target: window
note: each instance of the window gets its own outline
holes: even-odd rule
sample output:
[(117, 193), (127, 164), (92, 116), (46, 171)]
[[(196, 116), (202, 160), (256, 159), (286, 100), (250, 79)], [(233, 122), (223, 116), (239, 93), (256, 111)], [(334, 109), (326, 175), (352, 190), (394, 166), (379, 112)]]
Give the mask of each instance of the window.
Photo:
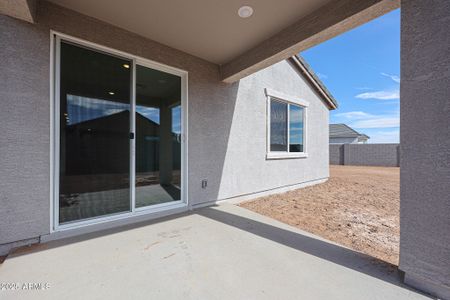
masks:
[(274, 91), (266, 89), (266, 93), (268, 100), (268, 142), (267, 159), (278, 158), (285, 158), (306, 157), (305, 132), (306, 109), (308, 104), (304, 101), (295, 97), (286, 96)]

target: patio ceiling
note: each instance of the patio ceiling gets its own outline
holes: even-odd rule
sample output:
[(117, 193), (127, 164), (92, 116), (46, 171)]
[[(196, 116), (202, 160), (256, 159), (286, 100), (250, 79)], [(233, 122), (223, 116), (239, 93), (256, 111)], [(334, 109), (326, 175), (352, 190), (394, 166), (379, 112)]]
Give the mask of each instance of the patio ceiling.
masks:
[[(259, 70), (292, 56), (299, 52), (367, 22), (400, 6), (400, 0), (281, 0), (277, 1), (267, 0), (230, 0), (226, 1), (216, 0), (169, 0), (165, 1), (149, 0), (124, 0), (120, 1), (98, 0), (48, 0), (54, 3), (103, 21), (171, 47), (201, 58), (220, 66), (222, 81), (233, 82)], [(0, 12), (18, 18), (31, 22), (39, 22), (39, 16), (33, 19), (36, 0), (0, 0)], [(251, 6), (254, 12), (252, 16), (246, 19), (238, 17), (238, 9), (243, 6)]]
[[(269, 0), (212, 0), (169, 0), (165, 1), (145, 0), (112, 1), (108, 0), (50, 0), (54, 3), (101, 20), (127, 30), (219, 65), (227, 62), (285, 28), (312, 11), (332, 0), (281, 0), (277, 1)], [(250, 18), (245, 19), (238, 17), (238, 9), (244, 5), (252, 6), (254, 13)]]

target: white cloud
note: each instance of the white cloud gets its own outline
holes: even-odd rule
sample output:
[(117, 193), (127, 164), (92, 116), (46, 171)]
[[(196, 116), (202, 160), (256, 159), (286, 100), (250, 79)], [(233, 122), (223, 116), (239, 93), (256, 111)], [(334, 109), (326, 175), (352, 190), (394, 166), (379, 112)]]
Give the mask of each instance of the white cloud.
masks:
[(369, 143), (399, 143), (399, 130), (398, 128), (394, 130), (384, 131), (378, 131), (369, 134), (370, 136)]
[(366, 120), (359, 120), (354, 122), (349, 125), (353, 128), (361, 129), (362, 128), (386, 128), (399, 127), (400, 123), (398, 117), (373, 116), (373, 117)]
[(400, 77), (396, 75), (393, 75), (385, 73), (381, 73), (381, 75), (382, 75), (389, 78), (395, 82), (398, 83), (400, 83)]
[(359, 119), (370, 118), (372, 115), (369, 114), (361, 111), (351, 111), (349, 112), (339, 113), (335, 114), (336, 117), (340, 117), (348, 119)]
[(371, 114), (361, 111), (349, 111), (351, 112), (338, 113), (334, 115), (336, 121), (348, 124), (351, 127), (357, 129), (385, 128), (399, 127), (399, 116), (398, 112), (387, 114), (383, 114), (375, 115)]
[(103, 110), (102, 114), (107, 115), (111, 115), (125, 111), (125, 109), (115, 108), (111, 108), (113, 109), (107, 109)]
[(319, 72), (317, 72), (316, 75), (321, 79), (326, 79), (329, 77), (327, 75)]
[(367, 87), (357, 87), (354, 89), (359, 90), (373, 90), (373, 88)]
[(355, 96), (356, 98), (363, 99), (368, 99), (387, 100), (400, 99), (400, 94), (398, 88), (397, 90), (389, 91), (384, 91), (368, 92), (359, 94)]

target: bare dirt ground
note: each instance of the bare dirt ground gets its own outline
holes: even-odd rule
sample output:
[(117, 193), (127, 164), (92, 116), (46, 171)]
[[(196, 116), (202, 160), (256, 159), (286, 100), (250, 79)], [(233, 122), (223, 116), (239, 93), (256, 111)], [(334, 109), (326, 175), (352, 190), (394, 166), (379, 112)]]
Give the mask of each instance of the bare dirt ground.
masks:
[(395, 265), (398, 265), (399, 249), (399, 168), (388, 167), (344, 166), (330, 166), (330, 179), (325, 183), (280, 194), (259, 198), (239, 205), (243, 207), (320, 236), (337, 243)]

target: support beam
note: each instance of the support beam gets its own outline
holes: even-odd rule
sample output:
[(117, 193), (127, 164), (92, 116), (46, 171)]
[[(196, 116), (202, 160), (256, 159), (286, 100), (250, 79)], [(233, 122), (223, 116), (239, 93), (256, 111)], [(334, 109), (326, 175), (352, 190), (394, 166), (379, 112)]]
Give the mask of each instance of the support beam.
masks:
[(35, 23), (36, 12), (37, 0), (0, 0), (0, 14), (6, 15), (32, 23)]
[(400, 0), (332, 0), (329, 3), (310, 14), (273, 36), (231, 61), (221, 66), (221, 76), (223, 81), (231, 83), (280, 61), (288, 58), (304, 50), (369, 21), (390, 11), (400, 7)]
[(444, 299), (450, 299), (450, 88), (450, 32), (450, 1), (446, 0), (425, 1), (421, 0), (402, 0), (401, 23), (401, 65), (400, 138), (401, 142), (400, 197), (400, 269), (405, 272), (405, 283)]

